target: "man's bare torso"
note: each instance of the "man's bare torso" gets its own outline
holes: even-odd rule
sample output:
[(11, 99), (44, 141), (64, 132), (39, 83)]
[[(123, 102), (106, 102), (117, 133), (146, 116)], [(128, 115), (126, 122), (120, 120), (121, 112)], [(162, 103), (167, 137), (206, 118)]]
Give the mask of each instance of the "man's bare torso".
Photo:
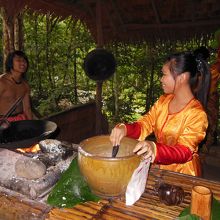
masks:
[[(17, 83), (11, 78), (10, 74), (7, 73), (0, 76), (0, 115), (4, 115), (10, 108), (15, 102), (18, 98), (23, 97), (28, 93), (29, 89), (29, 87), (25, 81), (25, 80), (20, 81), (22, 82)], [(22, 102), (20, 104), (13, 113), (13, 115), (24, 112), (23, 111), (23, 107)]]

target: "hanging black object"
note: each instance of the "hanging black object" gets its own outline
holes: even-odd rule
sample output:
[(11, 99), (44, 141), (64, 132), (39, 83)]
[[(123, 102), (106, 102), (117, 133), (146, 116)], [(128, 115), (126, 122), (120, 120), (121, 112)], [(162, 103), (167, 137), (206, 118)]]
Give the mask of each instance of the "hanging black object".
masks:
[(104, 49), (100, 48), (97, 48), (88, 53), (84, 61), (84, 68), (85, 72), (89, 78), (94, 80), (99, 81), (105, 80), (112, 76), (114, 74), (116, 67), (116, 62), (114, 57), (113, 54)]

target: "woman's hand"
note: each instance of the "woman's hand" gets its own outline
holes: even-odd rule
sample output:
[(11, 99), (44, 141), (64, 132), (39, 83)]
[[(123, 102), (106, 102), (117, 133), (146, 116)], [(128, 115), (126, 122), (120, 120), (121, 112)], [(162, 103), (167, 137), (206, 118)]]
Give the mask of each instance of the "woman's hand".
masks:
[(144, 160), (145, 159), (149, 159), (147, 158), (151, 157), (151, 162), (154, 162), (156, 155), (156, 144), (152, 141), (140, 141), (136, 146), (133, 151), (135, 153), (137, 153), (137, 155), (143, 155)]
[(126, 126), (123, 124), (118, 124), (120, 125), (116, 125), (112, 130), (110, 136), (110, 141), (111, 141), (113, 146), (120, 145), (120, 143), (123, 137), (126, 136), (127, 131), (126, 130)]

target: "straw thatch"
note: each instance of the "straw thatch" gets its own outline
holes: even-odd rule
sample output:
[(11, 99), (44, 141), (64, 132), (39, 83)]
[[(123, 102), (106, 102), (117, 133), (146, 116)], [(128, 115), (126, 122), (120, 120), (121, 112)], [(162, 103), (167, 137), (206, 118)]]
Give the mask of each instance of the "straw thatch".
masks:
[(148, 42), (153, 43), (159, 40), (165, 41), (168, 40), (172, 41), (181, 40), (186, 40), (193, 37), (206, 37), (216, 31), (220, 26), (220, 0), (133, 0), (49, 0), (0, 0), (0, 5), (6, 8), (9, 14), (13, 15), (19, 12), (22, 8), (27, 7), (34, 11), (38, 11), (45, 14), (49, 12), (55, 16), (59, 16), (64, 18), (70, 16), (82, 20), (90, 30), (96, 42), (100, 41), (99, 37), (103, 43), (114, 42), (136, 42), (144, 40)]

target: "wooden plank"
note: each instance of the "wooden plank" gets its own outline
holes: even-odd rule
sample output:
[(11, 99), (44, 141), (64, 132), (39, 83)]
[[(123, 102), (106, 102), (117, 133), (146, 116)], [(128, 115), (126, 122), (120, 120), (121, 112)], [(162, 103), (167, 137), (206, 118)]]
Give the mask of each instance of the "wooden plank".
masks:
[(56, 137), (56, 139), (63, 141), (67, 141), (73, 143), (78, 143), (83, 140), (87, 138), (95, 135), (96, 119), (96, 106), (95, 102), (79, 105), (67, 110), (54, 115), (52, 115), (46, 118), (46, 119), (54, 122), (58, 125), (59, 132)]

